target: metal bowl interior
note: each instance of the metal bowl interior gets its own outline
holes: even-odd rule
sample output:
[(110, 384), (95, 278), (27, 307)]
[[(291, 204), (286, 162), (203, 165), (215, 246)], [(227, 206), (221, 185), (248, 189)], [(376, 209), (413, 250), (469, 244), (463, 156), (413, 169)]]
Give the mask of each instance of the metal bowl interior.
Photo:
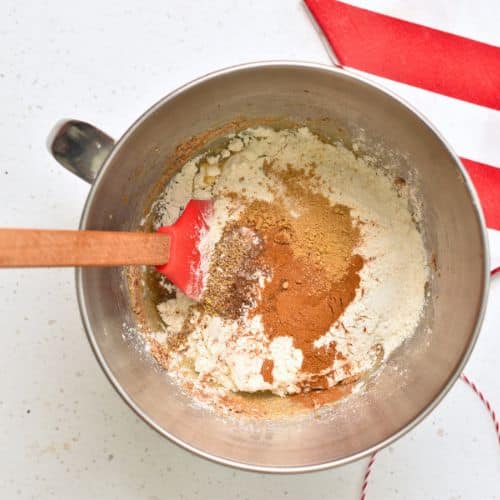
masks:
[[(367, 384), (365, 390), (316, 415), (270, 422), (224, 418), (195, 406), (185, 395), (123, 336), (124, 327), (134, 327), (138, 319), (132, 310), (126, 279), (121, 269), (78, 269), (77, 286), (83, 320), (93, 349), (107, 376), (126, 402), (147, 422), (165, 436), (202, 456), (242, 468), (274, 472), (293, 472), (315, 470), (352, 461), (388, 444), (416, 424), (436, 405), (457, 378), (473, 346), (481, 322), (488, 282), (488, 256), (484, 226), (476, 195), (456, 156), (427, 122), (393, 95), (366, 81), (347, 72), (320, 65), (282, 62), (253, 64), (227, 69), (201, 78), (172, 93), (144, 114), (119, 141), (99, 174), (89, 196), (82, 219), (81, 229), (136, 230), (144, 213), (148, 209), (155, 186), (163, 185), (179, 164), (172, 160), (177, 146), (190, 137), (232, 122), (225, 131), (238, 126), (238, 116), (257, 121), (275, 117), (307, 124), (326, 137), (343, 140), (348, 146), (352, 138), (360, 139), (381, 166), (390, 163), (398, 174), (411, 182), (424, 208), (423, 229), (429, 254), (438, 265), (430, 286), (429, 306), (416, 333)], [(195, 146), (204, 146), (203, 139)]]

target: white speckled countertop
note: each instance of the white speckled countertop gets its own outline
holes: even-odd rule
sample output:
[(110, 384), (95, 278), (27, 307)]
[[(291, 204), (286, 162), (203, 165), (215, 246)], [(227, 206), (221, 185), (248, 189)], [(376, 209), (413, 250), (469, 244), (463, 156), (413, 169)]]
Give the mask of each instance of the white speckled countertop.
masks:
[[(185, 2), (176, 0), (137, 3), (130, 0), (72, 2), (41, 0), (36, 2), (3, 0), (0, 5), (0, 140), (0, 226), (76, 228), (89, 186), (57, 165), (44, 148), (48, 131), (61, 116), (91, 121), (116, 138), (148, 107), (178, 85), (219, 67), (260, 59), (300, 59), (329, 63), (325, 50), (298, 0)], [(0, 498), (123, 499), (358, 499), (366, 461), (329, 471), (286, 477), (240, 472), (200, 459), (166, 441), (139, 420), (114, 392), (94, 358), (80, 323), (72, 270), (12, 270), (0, 272), (0, 329), (3, 341), (0, 357)], [(368, 499), (493, 499), (499, 496), (500, 456), (491, 421), (475, 395), (460, 381), (440, 405), (418, 428), (378, 455), (371, 479)], [(462, 155), (500, 167), (500, 113), (450, 101), (450, 107), (468, 118), (462, 121), (427, 93), (389, 82), (390, 88), (404, 95), (432, 119)], [(464, 1), (427, 0), (409, 5), (404, 0), (356, 1), (357, 4), (431, 25), (439, 18), (439, 27), (500, 45), (498, 26), (500, 7), (493, 1)], [(479, 384), (498, 410), (500, 406), (498, 359), (500, 355), (500, 281), (493, 282), (483, 330), (466, 372)], [(489, 231), (494, 262), (500, 262), (500, 232)]]

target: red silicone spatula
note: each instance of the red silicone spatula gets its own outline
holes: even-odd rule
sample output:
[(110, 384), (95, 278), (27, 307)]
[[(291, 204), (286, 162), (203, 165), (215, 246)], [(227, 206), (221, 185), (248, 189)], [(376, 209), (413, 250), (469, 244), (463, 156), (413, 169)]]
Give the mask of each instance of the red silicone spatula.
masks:
[(104, 231), (40, 230), (36, 229), (0, 229), (0, 267), (49, 267), (88, 266), (153, 265), (187, 295), (195, 300), (199, 299), (202, 292), (203, 277), (200, 267), (200, 253), (198, 247), (202, 233), (207, 230), (213, 210), (213, 200), (190, 200), (176, 223), (171, 226), (163, 226), (155, 233)]

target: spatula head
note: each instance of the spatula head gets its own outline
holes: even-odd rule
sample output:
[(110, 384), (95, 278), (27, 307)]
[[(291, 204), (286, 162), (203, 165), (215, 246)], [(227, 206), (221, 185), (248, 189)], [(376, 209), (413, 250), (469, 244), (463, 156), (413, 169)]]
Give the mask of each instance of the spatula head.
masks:
[(208, 230), (213, 211), (213, 200), (190, 200), (176, 223), (170, 226), (162, 226), (156, 232), (170, 235), (170, 255), (167, 263), (156, 267), (158, 271), (165, 275), (168, 279), (188, 296), (196, 300), (200, 299), (203, 286), (203, 276), (200, 264), (201, 260), (199, 245), (201, 238)]

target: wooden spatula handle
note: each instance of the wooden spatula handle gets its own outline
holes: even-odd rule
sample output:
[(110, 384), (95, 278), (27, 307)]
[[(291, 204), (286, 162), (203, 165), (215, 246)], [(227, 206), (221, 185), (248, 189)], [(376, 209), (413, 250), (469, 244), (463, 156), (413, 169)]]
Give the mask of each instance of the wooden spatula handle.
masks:
[(164, 234), (132, 232), (51, 230), (23, 229), (0, 229), (0, 267), (55, 267), (78, 266), (111, 266), (141, 264), (148, 265), (158, 265), (166, 263), (169, 257), (170, 243), (170, 237)]

